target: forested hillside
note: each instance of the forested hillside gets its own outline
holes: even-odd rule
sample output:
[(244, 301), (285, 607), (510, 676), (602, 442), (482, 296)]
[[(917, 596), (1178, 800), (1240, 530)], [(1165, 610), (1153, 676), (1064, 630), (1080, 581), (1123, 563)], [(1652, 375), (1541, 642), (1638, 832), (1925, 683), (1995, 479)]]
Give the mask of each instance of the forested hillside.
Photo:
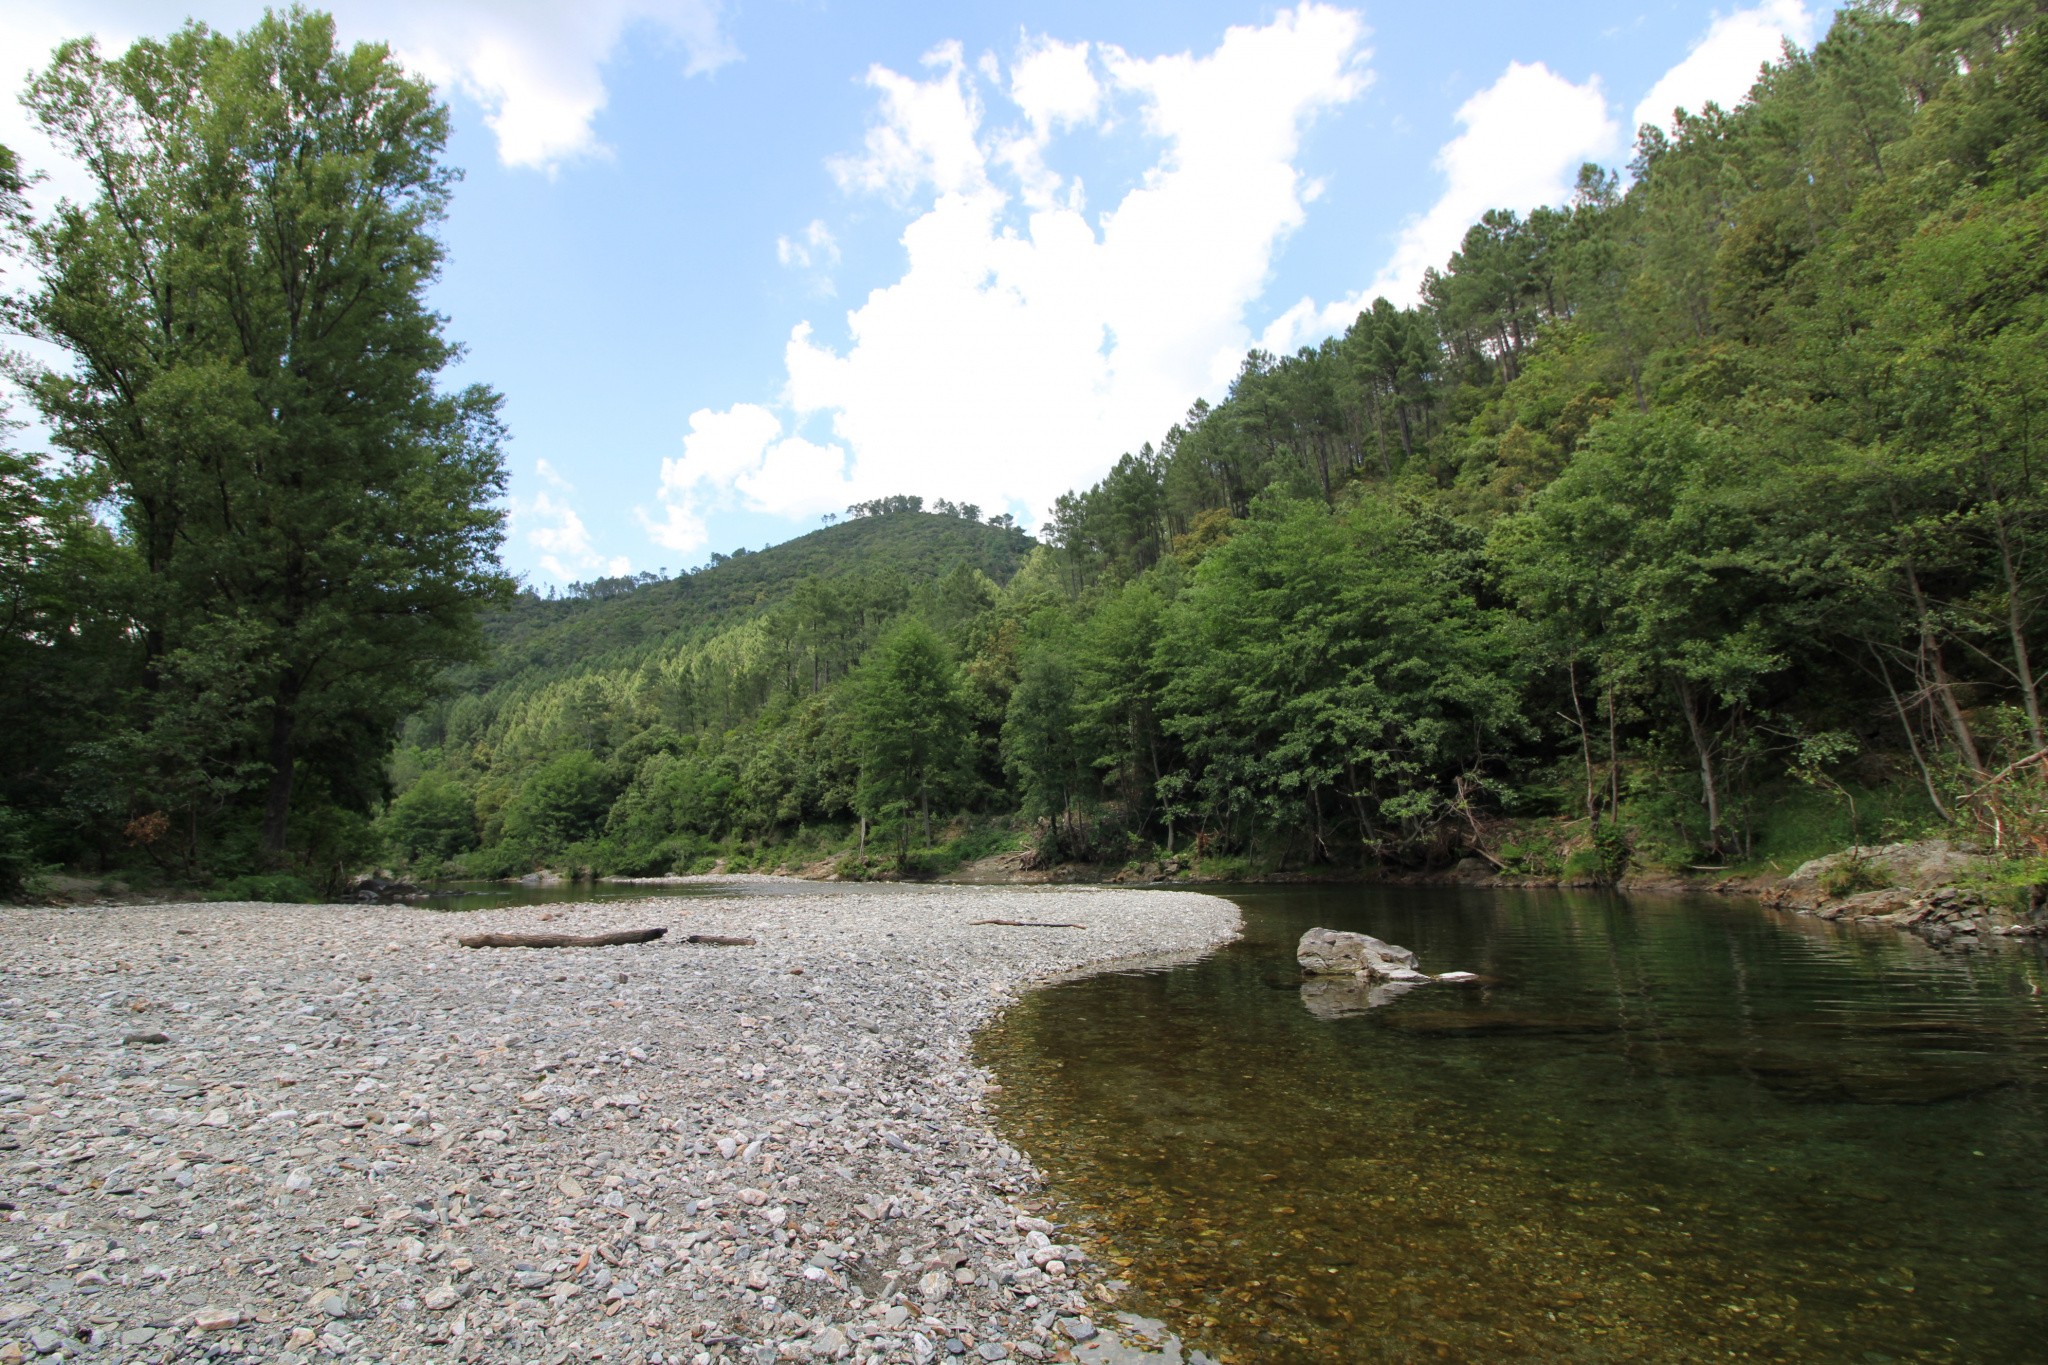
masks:
[(1746, 102), (1643, 130), (1628, 168), (1586, 168), (1568, 206), (1486, 214), (1408, 308), (1377, 300), (1343, 335), (1288, 357), (1252, 352), (1230, 389), (1056, 504), (1037, 545), (999, 517), (903, 495), (861, 505), (848, 522), (681, 577), (604, 580), (548, 600), (516, 591), (497, 566), (505, 482), (496, 394), (436, 386), (453, 348), (422, 298), (440, 265), (447, 111), (378, 48), (341, 49), (323, 15), (276, 15), (233, 40), (194, 26), (116, 59), (70, 44), (30, 87), (30, 111), (93, 179), (94, 197), (37, 220), (0, 150), (0, 238), (31, 270), (10, 276), (7, 324), (71, 356), (69, 370), (19, 370), (68, 465), (0, 453), (0, 714), (15, 742), (0, 773), (0, 892), (55, 866), (308, 895), (371, 863), (496, 875), (550, 865), (642, 874), (744, 859), (855, 855), (850, 871), (929, 868), (1000, 838), (1027, 838), (1042, 856), (1116, 862), (1178, 850), (1230, 870), (1439, 866), (1475, 851), (1513, 871), (1610, 877), (1631, 863), (1723, 868), (1930, 829), (1972, 835), (2048, 882), (2048, 774), (2038, 644), (2048, 588), (2048, 496), (2040, 471), (2048, 358), (2048, 43), (2040, 0), (1854, 4), (1816, 47), (1766, 69)]
[(435, 865), (452, 858), (480, 873), (522, 872), (564, 855), (612, 871), (658, 872), (691, 862), (741, 827), (764, 833), (811, 818), (843, 818), (852, 810), (857, 770), (841, 712), (847, 679), (885, 631), (909, 619), (959, 626), (979, 618), (1023, 565), (1034, 542), (1014, 527), (921, 510), (921, 499), (906, 496), (886, 508), (758, 552), (737, 554), (681, 579), (601, 583), (554, 601), (527, 594), (487, 628), (496, 646), (486, 663), (454, 678), (452, 695), (408, 723), (395, 764), (402, 792), (384, 822), (399, 856)]
[[(644, 588), (616, 604), (529, 604), (501, 631), (497, 680), (413, 722), (389, 827), (397, 853), (497, 872), (552, 862), (645, 873), (824, 830), (846, 844), (862, 814), (886, 828), (881, 853), (915, 862), (947, 815), (1016, 813), (1049, 856), (1119, 859), (1173, 846), (1270, 862), (1415, 865), (1478, 847), (1509, 867), (1602, 875), (1633, 860), (1707, 866), (1931, 827), (1970, 829), (2014, 852), (2042, 854), (2043, 729), (2036, 643), (2048, 578), (2048, 506), (2039, 471), (2048, 351), (2048, 46), (2034, 4), (1976, 2), (1845, 9), (1821, 45), (1769, 68), (1741, 108), (1685, 115), (1669, 136), (1646, 128), (1625, 176), (1588, 166), (1569, 207), (1487, 215), (1409, 309), (1378, 301), (1344, 335), (1290, 357), (1250, 354), (1231, 390), (1057, 505), (1043, 548), (1006, 584), (985, 560), (878, 592), (856, 571), (870, 547), (811, 536), (834, 569), (721, 629), (684, 630), (689, 588)], [(563, 661), (590, 647), (623, 651), (604, 663)]]
[[(530, 590), (520, 594), (511, 610), (485, 619), (491, 650), (474, 675), (460, 678), (465, 687), (498, 681), (530, 668), (577, 663), (664, 640), (675, 634), (733, 622), (777, 605), (806, 580), (870, 579), (916, 581), (936, 578), (963, 565), (1003, 583), (1014, 574), (1033, 542), (1016, 528), (949, 514), (864, 515), (756, 552), (715, 555), (706, 570), (669, 579), (646, 575), (573, 585), (568, 596), (545, 598)], [(921, 511), (921, 500), (911, 498), (899, 511)]]

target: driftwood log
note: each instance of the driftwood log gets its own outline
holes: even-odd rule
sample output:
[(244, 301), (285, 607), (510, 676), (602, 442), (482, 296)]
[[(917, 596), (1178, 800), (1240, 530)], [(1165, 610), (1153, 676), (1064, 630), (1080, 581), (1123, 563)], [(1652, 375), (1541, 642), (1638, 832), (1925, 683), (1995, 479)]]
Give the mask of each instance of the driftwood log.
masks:
[(1078, 923), (1025, 921), (1005, 919), (987, 919), (970, 922), (975, 925), (987, 925), (1013, 927), (1063, 928), (1085, 929), (1086, 925)]
[(751, 937), (739, 937), (702, 934), (689, 934), (683, 941), (687, 943), (714, 946), (755, 946), (756, 940)]
[(542, 948), (592, 947), (626, 945), (650, 942), (662, 938), (668, 930), (664, 927), (590, 935), (495, 933), (486, 933), (459, 938), (458, 942), (466, 948), (505, 948), (509, 947)]

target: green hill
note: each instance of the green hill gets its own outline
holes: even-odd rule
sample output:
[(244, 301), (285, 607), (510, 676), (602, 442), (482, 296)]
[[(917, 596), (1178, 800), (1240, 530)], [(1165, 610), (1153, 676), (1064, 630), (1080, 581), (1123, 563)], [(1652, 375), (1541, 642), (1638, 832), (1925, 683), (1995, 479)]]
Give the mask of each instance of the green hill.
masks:
[(531, 670), (569, 667), (747, 619), (781, 603), (800, 583), (876, 576), (901, 578), (908, 586), (933, 581), (961, 566), (977, 570), (999, 584), (1007, 582), (1037, 543), (1020, 530), (930, 512), (903, 512), (858, 518), (824, 528), (756, 552), (743, 551), (697, 572), (611, 594), (548, 599), (527, 592), (508, 610), (486, 621), (491, 655), (463, 681), (466, 691), (486, 688)]
[(615, 871), (660, 871), (693, 864), (725, 832), (791, 823), (847, 821), (860, 768), (848, 731), (843, 682), (888, 628), (909, 615), (950, 625), (959, 642), (1039, 547), (1021, 531), (944, 513), (892, 510), (834, 525), (758, 552), (740, 553), (677, 580), (599, 581), (558, 600), (527, 594), (486, 623), (491, 649), (482, 661), (452, 676), (446, 696), (409, 720), (392, 765), (399, 796), (384, 819), (392, 844), (414, 865), (501, 876), (573, 847), (575, 860)]

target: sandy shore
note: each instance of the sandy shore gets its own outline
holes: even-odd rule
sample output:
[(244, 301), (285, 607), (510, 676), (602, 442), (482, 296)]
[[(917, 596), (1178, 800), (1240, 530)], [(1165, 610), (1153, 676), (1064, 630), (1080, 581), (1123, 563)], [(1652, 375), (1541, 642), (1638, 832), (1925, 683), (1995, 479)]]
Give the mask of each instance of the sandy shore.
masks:
[[(0, 1362), (38, 1355), (108, 1360), (419, 1361), (1005, 1360), (1103, 1356), (1088, 1321), (1092, 1266), (1029, 1209), (1037, 1174), (988, 1127), (969, 1036), (1030, 981), (1133, 957), (1200, 953), (1236, 932), (1235, 906), (1182, 892), (907, 887), (560, 905), (448, 915), (402, 906), (189, 905), (0, 911)], [(595, 950), (466, 950), (455, 935), (491, 931), (594, 932), (668, 925), (663, 942)], [(689, 933), (753, 937), (753, 947), (689, 945)], [(979, 919), (1072, 922), (1081, 929), (974, 924)]]

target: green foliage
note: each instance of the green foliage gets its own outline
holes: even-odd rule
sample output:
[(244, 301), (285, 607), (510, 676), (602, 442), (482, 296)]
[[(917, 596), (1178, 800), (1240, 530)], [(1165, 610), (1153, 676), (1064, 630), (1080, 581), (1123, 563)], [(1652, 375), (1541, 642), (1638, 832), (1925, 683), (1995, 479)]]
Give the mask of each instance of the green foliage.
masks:
[(1572, 848), (1565, 856), (1557, 875), (1566, 882), (1590, 882), (1609, 884), (1619, 880), (1632, 862), (1633, 852), (1628, 832), (1619, 824), (1611, 821), (1595, 828), (1587, 841)]
[(1015, 782), (1023, 813), (1031, 817), (1065, 818), (1093, 784), (1092, 755), (1079, 732), (1080, 706), (1071, 646), (1065, 637), (1057, 635), (1036, 642), (1023, 659), (1002, 730), (1002, 751), (1006, 770)]
[[(433, 387), (451, 352), (420, 293), (439, 265), (445, 111), (376, 50), (339, 51), (326, 21), (293, 13), (231, 40), (196, 27), (112, 61), (73, 45), (34, 86), (31, 107), (81, 152), (116, 134), (163, 157), (95, 159), (100, 197), (31, 228), (44, 279), (29, 320), (81, 359), (33, 388), (74, 468), (0, 458), (0, 719), (26, 736), (0, 787), (31, 848), (81, 860), (146, 857), (187, 875), (258, 862), (283, 827), (309, 882), (365, 855), (385, 776), (399, 790), (373, 831), (394, 858), (496, 876), (550, 861), (630, 873), (839, 857), (848, 875), (934, 875), (1022, 833), (1041, 858), (1123, 861), (1162, 847), (1236, 873), (1304, 863), (1443, 864), (1506, 828), (1497, 856), (1523, 874), (1612, 881), (1632, 863), (1759, 867), (1958, 822), (2020, 859), (2042, 853), (2048, 785), (2038, 654), (2048, 583), (2048, 503), (2037, 409), (2048, 382), (2048, 50), (2035, 7), (1969, 0), (1933, 8), (1850, 7), (1817, 46), (1765, 69), (1748, 101), (1643, 132), (1628, 179), (1588, 166), (1569, 207), (1485, 214), (1407, 309), (1378, 299), (1341, 335), (1287, 357), (1251, 352), (1228, 389), (1055, 505), (1043, 547), (977, 508), (903, 494), (856, 505), (847, 522), (681, 576), (629, 575), (506, 602), (483, 623), (488, 656), (468, 662), (497, 535), (495, 399)], [(369, 306), (280, 343), (281, 292), (355, 282)], [(149, 251), (174, 266), (189, 330), (167, 327), (139, 267)], [(238, 261), (260, 261), (246, 328), (228, 327), (220, 283)], [(21, 222), (18, 176), (0, 157), (0, 219)]]
[(556, 756), (533, 772), (498, 816), (507, 842), (528, 851), (537, 861), (554, 857), (596, 834), (615, 797), (612, 780), (604, 765), (587, 752), (572, 750)]
[[(963, 564), (999, 583), (1010, 580), (1034, 544), (1021, 531), (930, 513), (904, 513), (855, 519), (795, 538), (761, 551), (730, 557), (694, 573), (647, 583), (625, 592), (549, 600), (528, 591), (518, 597), (511, 611), (494, 616), (486, 626), (493, 646), (489, 658), (466, 683), (485, 688), (516, 677), (661, 648), (681, 638), (701, 638), (789, 602), (792, 619), (831, 642), (848, 641), (900, 609), (909, 585), (935, 579)], [(837, 671), (841, 658), (832, 655), (827, 663)]]
[(862, 765), (857, 800), (864, 814), (896, 826), (900, 860), (908, 857), (912, 814), (917, 816), (925, 845), (932, 843), (932, 803), (963, 791), (967, 778), (967, 701), (954, 660), (937, 634), (920, 620), (912, 617), (885, 639), (856, 679), (855, 734)]
[(23, 813), (0, 802), (0, 899), (14, 899), (23, 895), (41, 869), (29, 821)]
[(478, 830), (474, 796), (465, 786), (436, 769), (403, 792), (388, 807), (380, 823), (380, 832), (390, 853), (405, 863), (433, 869), (478, 846)]
[(1516, 658), (1504, 618), (1476, 602), (1473, 547), (1450, 526), (1371, 499), (1335, 516), (1316, 504), (1268, 505), (1204, 563), (1166, 621), (1159, 651), (1170, 675), (1162, 694), (1162, 729), (1182, 744), (1204, 822), (1238, 827), (1249, 841), (1258, 822), (1307, 830), (1314, 856), (1327, 857), (1341, 838), (1380, 852), (1409, 841), (1446, 811), (1458, 783), (1521, 731)]
[(1848, 853), (1824, 869), (1818, 879), (1818, 885), (1825, 896), (1834, 899), (1886, 888), (1893, 884), (1891, 876), (1880, 866), (1865, 858)]
[[(103, 665), (92, 732), (82, 735), (61, 704), (40, 735), (27, 784), (73, 857), (118, 858), (128, 826), (166, 827), (142, 845), (181, 875), (260, 862), (324, 878), (384, 793), (383, 765), (394, 729), (480, 641), (477, 613), (510, 587), (496, 567), (504, 486), (496, 396), (480, 388), (444, 393), (435, 382), (457, 353), (424, 297), (443, 261), (435, 233), (456, 174), (442, 162), (447, 111), (379, 45), (339, 46), (330, 17), (299, 10), (269, 13), (237, 38), (194, 24), (110, 58), (85, 39), (62, 45), (24, 97), (43, 132), (84, 171), (91, 190), (26, 227), (24, 245), (35, 281), (18, 303), (21, 325), (67, 355), (67, 368), (25, 372), (27, 389), (74, 468), (60, 480), (7, 463), (0, 484), (58, 513), (25, 545), (13, 506), (0, 512), (7, 612), (41, 646), (29, 695), (53, 692), (88, 659)], [(104, 504), (118, 525), (113, 538), (88, 525), (87, 503)], [(57, 622), (86, 628), (60, 643)], [(302, 807), (332, 818), (296, 820)]]
[(245, 901), (291, 903), (312, 903), (322, 898), (306, 880), (290, 874), (244, 874), (219, 883), (207, 892), (206, 898), (211, 901)]

